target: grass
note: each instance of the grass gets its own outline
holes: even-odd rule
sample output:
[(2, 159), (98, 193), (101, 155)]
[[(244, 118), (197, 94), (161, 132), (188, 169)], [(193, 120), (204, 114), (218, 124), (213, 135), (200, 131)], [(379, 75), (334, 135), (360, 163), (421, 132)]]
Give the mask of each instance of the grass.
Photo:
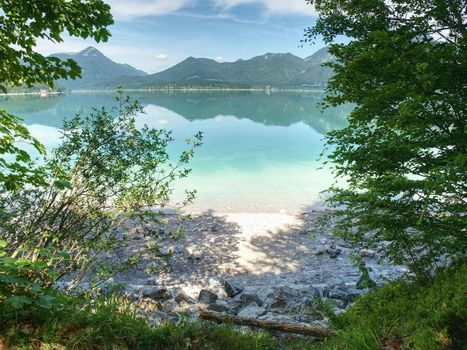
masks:
[(333, 325), (338, 331), (338, 336), (320, 345), (317, 349), (353, 349), (357, 350), (374, 349), (415, 349), (426, 350), (449, 349), (467, 349), (467, 264), (462, 264), (448, 270), (439, 272), (434, 280), (426, 284), (397, 281), (388, 284), (381, 288), (362, 297), (346, 312), (333, 319)]
[(149, 325), (145, 319), (136, 315), (128, 305), (114, 297), (96, 300), (83, 305), (82, 301), (71, 298), (62, 311), (52, 314), (30, 314), (26, 319), (5, 321), (0, 326), (0, 348), (49, 350), (54, 349), (194, 349), (230, 350), (255, 349), (318, 349), (322, 350), (339, 349), (421, 349), (425, 350), (448, 349), (464, 349), (467, 342), (467, 265), (463, 264), (447, 271), (438, 273), (437, 277), (429, 284), (409, 283), (401, 281), (393, 282), (360, 298), (347, 312), (331, 319), (339, 335), (322, 343), (306, 344), (297, 340), (280, 340), (264, 332), (199, 321), (183, 321), (178, 324)]

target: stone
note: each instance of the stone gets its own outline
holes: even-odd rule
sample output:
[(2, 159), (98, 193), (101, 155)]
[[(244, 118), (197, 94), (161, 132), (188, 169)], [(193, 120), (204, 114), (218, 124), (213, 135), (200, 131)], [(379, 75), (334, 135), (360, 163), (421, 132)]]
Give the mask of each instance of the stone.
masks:
[(340, 249), (329, 248), (324, 251), (329, 255), (327, 256), (334, 259), (343, 251)]
[(171, 300), (169, 300), (163, 304), (163, 311), (167, 313), (172, 313), (178, 310), (178, 305), (175, 301)]
[(278, 288), (279, 296), (280, 296), (288, 298), (297, 298), (301, 296), (301, 291), (290, 287), (288, 286), (282, 286)]
[(236, 301), (236, 302), (229, 304), (228, 309), (228, 313), (233, 315), (237, 315), (242, 309), (244, 307), (244, 303), (240, 301)]
[(218, 302), (214, 304), (210, 304), (207, 308), (209, 310), (222, 313), (226, 312), (229, 310), (228, 306), (223, 303), (218, 303)]
[(208, 304), (212, 304), (216, 302), (218, 298), (218, 295), (208, 290), (202, 289), (199, 294), (198, 299), (199, 302), (201, 303)]
[(150, 288), (143, 288), (141, 291), (143, 297), (146, 297), (151, 298), (155, 300), (166, 300), (170, 298), (172, 296), (167, 288), (151, 287), (147, 286)]
[(161, 303), (150, 298), (143, 298), (136, 301), (135, 302), (135, 306), (139, 309), (143, 310), (147, 312), (152, 312), (160, 310), (162, 310), (162, 306)]
[(362, 257), (366, 258), (370, 258), (374, 257), (376, 253), (375, 252), (375, 251), (367, 249), (362, 249), (361, 251), (360, 249), (359, 255)]
[(263, 302), (258, 296), (258, 295), (250, 293), (244, 293), (240, 296), (240, 300), (244, 302), (247, 305), (253, 302), (256, 302), (259, 306), (263, 306)]
[(343, 240), (341, 241), (340, 241), (336, 244), (339, 246), (345, 248), (351, 248), (354, 246), (351, 243)]
[(327, 300), (326, 298), (326, 302), (330, 303), (332, 306), (341, 309), (345, 309), (346, 306), (345, 302), (339, 299), (328, 298)]
[(225, 280), (223, 283), (223, 285), (228, 297), (233, 297), (242, 292), (245, 288), (241, 283), (229, 280)]
[(197, 318), (199, 315), (199, 307), (195, 305), (191, 305), (181, 308), (179, 308), (178, 312), (183, 315), (190, 318)]
[(270, 306), (272, 308), (285, 308), (287, 306), (287, 302), (283, 297), (279, 296), (280, 297), (276, 297), (272, 302)]
[(176, 295), (174, 299), (177, 304), (181, 306), (187, 305), (191, 305), (195, 303), (195, 300), (186, 294), (186, 293), (182, 291), (177, 294)]
[(332, 299), (336, 299), (341, 300), (346, 303), (347, 303), (351, 298), (349, 294), (340, 290), (331, 290), (328, 294), (328, 298)]
[(267, 311), (264, 307), (260, 307), (256, 302), (252, 302), (252, 303), (238, 313), (239, 318), (240, 317), (253, 318), (257, 318), (265, 314)]

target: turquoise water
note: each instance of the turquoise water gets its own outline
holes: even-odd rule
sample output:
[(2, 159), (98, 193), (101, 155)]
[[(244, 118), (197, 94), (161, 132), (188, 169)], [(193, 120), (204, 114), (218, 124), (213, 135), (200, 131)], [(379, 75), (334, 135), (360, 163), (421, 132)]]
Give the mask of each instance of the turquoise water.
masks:
[[(195, 203), (189, 207), (189, 211), (203, 211), (211, 209), (217, 212), (294, 212), (317, 206), (321, 201), (319, 193), (333, 183), (333, 177), (328, 169), (319, 169), (322, 165), (318, 159), (323, 147), (324, 133), (344, 126), (350, 107), (345, 106), (321, 112), (317, 105), (323, 94), (310, 93), (216, 92), (156, 93), (130, 92), (131, 96), (141, 102), (146, 113), (140, 117), (139, 123), (172, 130), (175, 141), (169, 152), (175, 156), (184, 148), (184, 140), (201, 130), (204, 134), (204, 142), (191, 164), (193, 171), (189, 177), (175, 184), (174, 201), (180, 200), (184, 189), (196, 189), (198, 193)], [(33, 96), (16, 96), (0, 97), (0, 107), (22, 117), (33, 135), (42, 141), (49, 150), (59, 143), (59, 130), (63, 119), (71, 117), (81, 109), (85, 113), (96, 107), (104, 106), (109, 108), (116, 104), (112, 93), (74, 93), (65, 95)]]

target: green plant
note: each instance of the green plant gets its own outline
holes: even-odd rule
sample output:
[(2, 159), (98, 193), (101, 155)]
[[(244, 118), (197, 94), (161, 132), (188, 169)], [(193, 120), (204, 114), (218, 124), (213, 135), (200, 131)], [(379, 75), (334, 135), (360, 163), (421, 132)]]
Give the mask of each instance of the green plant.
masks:
[(2, 311), (0, 314), (0, 320), (4, 320), (23, 318), (29, 316), (34, 312), (44, 313), (58, 311), (62, 306), (63, 296), (56, 292), (52, 287), (57, 273), (44, 261), (35, 261), (19, 258), (12, 258), (7, 255), (7, 243), (4, 241), (0, 241), (0, 306)]
[[(100, 284), (110, 276), (137, 264), (143, 252), (134, 252), (117, 260), (112, 257), (117, 250), (126, 247), (131, 236), (127, 232), (136, 228), (154, 243), (162, 234), (158, 226), (163, 215), (160, 210), (168, 204), (172, 193), (171, 182), (189, 175), (190, 169), (186, 166), (194, 154), (194, 150), (201, 145), (202, 134), (198, 133), (192, 140), (187, 140), (189, 148), (181, 153), (175, 163), (171, 163), (166, 147), (172, 140), (171, 131), (155, 129), (145, 126), (137, 127), (136, 119), (143, 111), (138, 102), (133, 102), (121, 92), (118, 98), (118, 107), (111, 111), (97, 109), (87, 117), (77, 115), (71, 120), (64, 123), (61, 145), (45, 160), (47, 186), (29, 186), (20, 190), (7, 192), (1, 200), (5, 214), (0, 222), (2, 233), (9, 243), (9, 251), (12, 257), (21, 257), (35, 261), (47, 261), (58, 273), (58, 279), (73, 272), (71, 289), (86, 278), (96, 277)], [(153, 268), (160, 267), (163, 262), (156, 243), (148, 247)], [(188, 204), (194, 197), (195, 191), (188, 191), (186, 198), (180, 205)], [(175, 232), (172, 237), (176, 238), (179, 232)]]
[(369, 349), (418, 349), (422, 350), (464, 349), (466, 340), (465, 329), (467, 325), (467, 300), (464, 295), (467, 288), (467, 266), (464, 262), (455, 264), (446, 270), (438, 270), (434, 279), (427, 283), (422, 283), (401, 279), (393, 281), (362, 296), (347, 311), (332, 319), (338, 335), (315, 347), (319, 349), (347, 349), (352, 350)]
[[(336, 233), (377, 250), (395, 263), (406, 265), (418, 278), (427, 279), (436, 267), (465, 257), (467, 251), (466, 226), (466, 197), (467, 152), (466, 124), (465, 63), (467, 56), (467, 43), (465, 22), (467, 18), (466, 3), (460, 0), (437, 0), (429, 1), (407, 0), (390, 1), (376, 0), (312, 0), (319, 14), (316, 25), (308, 29), (305, 41), (321, 36), (331, 45), (329, 51), (336, 59), (326, 64), (334, 69), (335, 74), (329, 82), (325, 106), (351, 103), (356, 106), (348, 118), (348, 127), (328, 133), (328, 143), (333, 149), (329, 156), (336, 174), (347, 179), (347, 187), (332, 186), (329, 204), (337, 209), (335, 215), (340, 218)], [(347, 44), (335, 43), (342, 34), (351, 39)]]

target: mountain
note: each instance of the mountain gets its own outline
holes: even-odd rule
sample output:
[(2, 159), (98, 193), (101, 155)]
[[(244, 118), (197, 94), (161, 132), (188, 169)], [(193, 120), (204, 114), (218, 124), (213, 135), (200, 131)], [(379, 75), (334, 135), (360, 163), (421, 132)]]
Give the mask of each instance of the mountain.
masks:
[(53, 54), (52, 56), (60, 58), (62, 60), (73, 59), (82, 68), (82, 78), (74, 80), (59, 80), (58, 83), (68, 89), (78, 89), (95, 87), (106, 81), (118, 79), (127, 79), (130, 77), (138, 77), (147, 75), (147, 73), (141, 70), (139, 70), (127, 64), (123, 64), (117, 63), (106, 57), (105, 55), (95, 48), (91, 46), (77, 53), (61, 53)]
[(58, 83), (69, 89), (96, 88), (114, 88), (120, 84), (128, 88), (157, 88), (169, 86), (182, 87), (211, 87), (234, 88), (263, 88), (267, 87), (288, 88), (299, 88), (315, 86), (325, 86), (332, 75), (332, 69), (320, 65), (333, 59), (326, 47), (319, 50), (312, 55), (304, 59), (288, 53), (269, 53), (246, 60), (240, 59), (234, 62), (225, 62), (221, 63), (211, 59), (189, 57), (176, 65), (161, 72), (149, 75), (142, 71), (128, 65), (114, 62), (93, 47), (89, 47), (78, 53), (62, 53), (52, 55), (64, 60), (72, 58), (82, 67), (83, 75), (82, 79), (76, 80), (59, 80)]
[(333, 58), (328, 52), (327, 48), (323, 48), (312, 55), (304, 59), (288, 53), (269, 53), (246, 60), (238, 60), (234, 62), (225, 62), (221, 63), (211, 59), (190, 57), (165, 71), (125, 81), (124, 79), (112, 83), (116, 86), (120, 83), (130, 88), (143, 88), (167, 86), (167, 85), (188, 87), (193, 86), (238, 87), (291, 87), (324, 86), (332, 75), (332, 69), (319, 66)]

